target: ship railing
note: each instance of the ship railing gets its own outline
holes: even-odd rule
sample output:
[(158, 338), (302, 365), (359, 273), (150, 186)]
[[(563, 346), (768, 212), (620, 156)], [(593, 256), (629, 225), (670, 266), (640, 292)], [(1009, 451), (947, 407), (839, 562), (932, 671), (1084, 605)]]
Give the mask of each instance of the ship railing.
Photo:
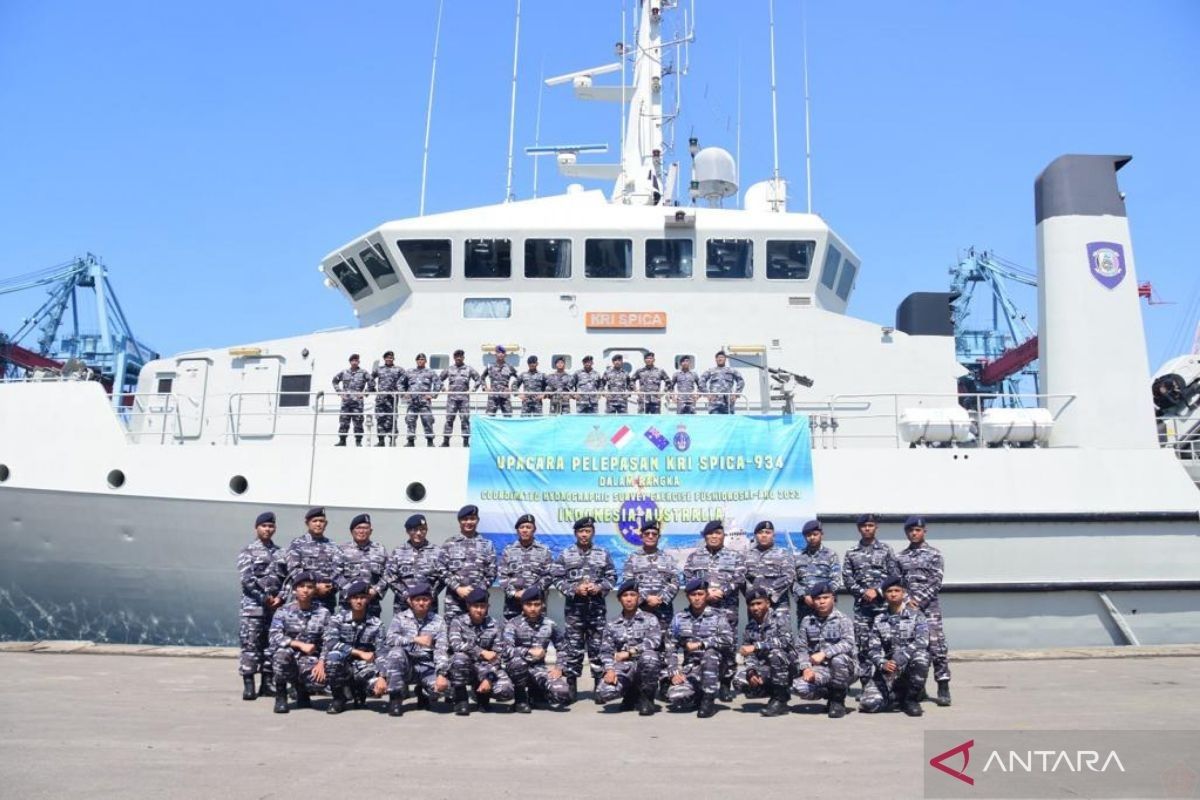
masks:
[(1179, 459), (1186, 461), (1200, 461), (1200, 415), (1186, 416), (1160, 417), (1157, 421), (1158, 439), (1160, 446), (1172, 450)]

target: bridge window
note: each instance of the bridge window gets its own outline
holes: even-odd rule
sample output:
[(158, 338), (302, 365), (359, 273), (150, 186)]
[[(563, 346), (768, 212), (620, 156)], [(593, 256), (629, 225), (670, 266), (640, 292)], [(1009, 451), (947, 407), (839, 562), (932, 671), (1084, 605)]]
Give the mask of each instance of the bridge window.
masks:
[(511, 298), (465, 298), (463, 309), (464, 318), (471, 319), (494, 319), (511, 317)]
[(585, 243), (585, 277), (590, 278), (630, 278), (632, 274), (632, 239), (587, 239)]
[(571, 239), (525, 239), (525, 260), (524, 273), (526, 278), (571, 278)]
[(398, 277), (381, 244), (376, 243), (358, 253), (359, 258), (380, 288), (386, 288), (398, 282)]
[(336, 279), (340, 282), (352, 299), (356, 301), (372, 294), (372, 290), (353, 259), (346, 259), (332, 265), (332, 270)]
[(450, 356), (446, 354), (431, 354), (429, 357), (429, 369), (436, 371), (440, 371), (447, 368), (451, 364)]
[(446, 278), (451, 277), (451, 242), (447, 239), (409, 239), (407, 240), (397, 240), (396, 245), (415, 277), (419, 279)]
[(691, 278), (693, 271), (693, 241), (689, 239), (647, 239), (646, 246), (645, 273), (647, 278)]
[(836, 293), (843, 300), (847, 300), (849, 294), (852, 288), (856, 274), (857, 268), (849, 259), (846, 259), (838, 281)]
[(747, 279), (753, 276), (753, 242), (748, 239), (709, 239), (707, 245), (706, 274), (708, 278), (721, 279)]
[(280, 383), (280, 390), (279, 407), (306, 407), (310, 404), (311, 374), (302, 374), (300, 375), (282, 375)]
[(766, 277), (772, 280), (801, 280), (809, 278), (816, 245), (816, 241), (806, 240), (769, 240), (766, 244), (766, 254), (767, 260)]
[(836, 276), (841, 262), (841, 254), (832, 244), (828, 246), (824, 264), (821, 276), (821, 283), (827, 288), (832, 290), (835, 285)]
[(172, 390), (174, 375), (160, 375), (157, 380), (157, 394), (161, 394), (163, 395), (170, 394)]
[(467, 239), (465, 243), (464, 260), (464, 273), (467, 278), (511, 278), (511, 241), (507, 239)]

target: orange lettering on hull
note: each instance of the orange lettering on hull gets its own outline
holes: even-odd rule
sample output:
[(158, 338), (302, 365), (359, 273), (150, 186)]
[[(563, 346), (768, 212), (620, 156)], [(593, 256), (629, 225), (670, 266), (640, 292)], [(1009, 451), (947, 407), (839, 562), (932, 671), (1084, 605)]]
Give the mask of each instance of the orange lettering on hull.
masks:
[(660, 311), (612, 311), (610, 312), (587, 312), (585, 319), (587, 328), (638, 329), (661, 329), (667, 327), (667, 313)]

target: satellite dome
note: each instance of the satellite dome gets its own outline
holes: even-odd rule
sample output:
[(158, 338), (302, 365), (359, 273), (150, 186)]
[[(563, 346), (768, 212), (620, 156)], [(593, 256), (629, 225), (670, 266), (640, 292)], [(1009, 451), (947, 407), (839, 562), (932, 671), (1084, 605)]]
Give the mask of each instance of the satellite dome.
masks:
[(771, 179), (754, 183), (746, 190), (743, 200), (743, 208), (748, 211), (787, 211), (787, 181), (781, 178), (777, 180)]
[(730, 196), (738, 192), (737, 171), (735, 162), (730, 152), (718, 147), (707, 147), (702, 149), (695, 155), (693, 172), (699, 195), (706, 198), (721, 198)]

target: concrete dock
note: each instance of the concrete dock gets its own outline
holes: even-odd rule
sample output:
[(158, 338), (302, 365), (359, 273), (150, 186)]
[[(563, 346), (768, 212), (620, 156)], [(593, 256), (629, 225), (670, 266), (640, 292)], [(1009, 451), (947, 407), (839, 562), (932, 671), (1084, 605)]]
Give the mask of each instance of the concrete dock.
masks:
[(970, 652), (954, 662), (954, 706), (941, 709), (928, 702), (924, 718), (852, 713), (842, 720), (827, 720), (820, 707), (795, 701), (789, 718), (762, 719), (760, 701), (734, 701), (709, 720), (664, 712), (647, 719), (602, 710), (590, 701), (590, 690), (567, 712), (473, 714), (468, 718), (413, 710), (397, 720), (383, 715), (381, 702), (334, 717), (323, 713), (327, 698), (315, 698), (316, 710), (273, 715), (270, 699), (242, 702), (236, 665), (224, 650), (154, 648), (161, 657), (122, 654), (129, 649), (68, 643), (0, 644), (0, 797), (258, 797), (333, 796), (500, 797), (756, 797), (918, 797), (922, 795), (924, 730), (1196, 730), (1200, 691), (1200, 646), (1030, 653)]

